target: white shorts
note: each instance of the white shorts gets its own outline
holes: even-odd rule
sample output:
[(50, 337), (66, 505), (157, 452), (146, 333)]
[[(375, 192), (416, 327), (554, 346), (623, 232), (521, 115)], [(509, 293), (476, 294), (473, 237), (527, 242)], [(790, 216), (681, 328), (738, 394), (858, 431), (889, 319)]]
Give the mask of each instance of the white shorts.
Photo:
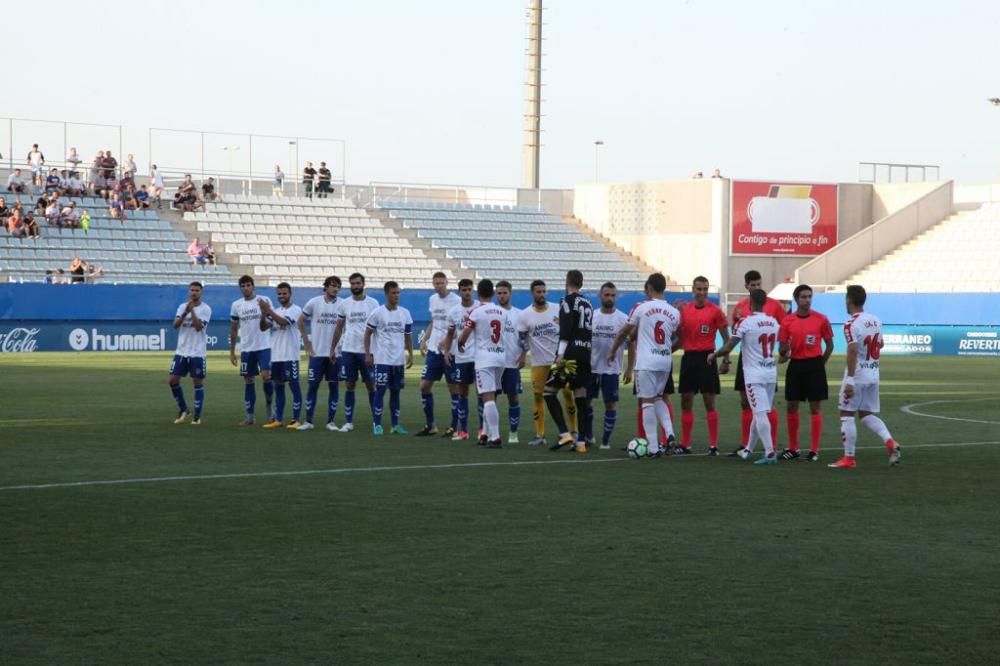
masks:
[(501, 365), (501, 367), (490, 367), (482, 368), (476, 367), (475, 372), (476, 387), (478, 394), (489, 393), (494, 393), (501, 390), (502, 382), (502, 377), (504, 369)]
[(844, 393), (844, 385), (842, 384), (839, 392), (838, 407), (841, 411), (856, 412), (861, 411), (875, 413), (880, 412), (880, 407), (879, 384), (855, 384), (853, 396), (848, 400)]
[(770, 412), (774, 405), (774, 399), (776, 391), (776, 383), (768, 384), (746, 384), (745, 388), (747, 400), (753, 412)]
[(670, 370), (657, 371), (653, 370), (637, 370), (635, 373), (635, 384), (638, 397), (647, 399), (661, 397), (666, 389), (667, 380), (670, 374)]

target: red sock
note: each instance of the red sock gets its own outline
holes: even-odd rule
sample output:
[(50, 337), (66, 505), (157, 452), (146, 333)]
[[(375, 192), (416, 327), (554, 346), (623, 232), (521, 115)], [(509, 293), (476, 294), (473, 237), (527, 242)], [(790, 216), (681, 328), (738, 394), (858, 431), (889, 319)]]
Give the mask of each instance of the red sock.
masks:
[(640, 403), (637, 410), (637, 433), (639, 438), (645, 439), (646, 437), (643, 422), (642, 411), (642, 407)]
[(718, 411), (712, 411), (706, 413), (706, 418), (708, 433), (710, 447), (717, 447), (718, 443), (719, 423), (719, 415)]
[(768, 419), (772, 429), (772, 445), (776, 450), (778, 446), (778, 412), (773, 408), (768, 414)]
[(740, 443), (740, 447), (744, 447), (749, 440), (751, 424), (753, 419), (753, 412), (748, 408), (742, 409), (741, 418), (742, 437)]
[(818, 454), (823, 427), (823, 417), (822, 413), (811, 414), (811, 451)]
[(695, 419), (693, 411), (682, 411), (681, 421), (682, 427), (682, 433), (681, 444), (686, 447), (690, 447), (693, 427)]
[(800, 422), (799, 412), (788, 412), (786, 415), (786, 421), (788, 432), (788, 449), (792, 451), (799, 451), (799, 437), (798, 437)]

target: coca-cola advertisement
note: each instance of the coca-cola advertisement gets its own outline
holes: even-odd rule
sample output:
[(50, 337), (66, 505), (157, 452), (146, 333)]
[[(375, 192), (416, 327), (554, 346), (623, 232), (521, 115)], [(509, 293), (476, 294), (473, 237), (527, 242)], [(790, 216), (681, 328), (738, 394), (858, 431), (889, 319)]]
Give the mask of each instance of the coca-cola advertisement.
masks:
[(6, 331), (0, 329), (0, 353), (18, 353), (33, 352), (38, 350), (38, 342), (36, 337), (40, 332), (40, 328), (33, 328), (17, 327)]

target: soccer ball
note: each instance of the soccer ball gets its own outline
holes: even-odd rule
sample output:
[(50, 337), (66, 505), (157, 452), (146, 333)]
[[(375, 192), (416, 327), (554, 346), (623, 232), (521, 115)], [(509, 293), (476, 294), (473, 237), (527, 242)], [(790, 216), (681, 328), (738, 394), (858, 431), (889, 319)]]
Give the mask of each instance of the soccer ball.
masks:
[(629, 441), (626, 448), (628, 457), (632, 459), (640, 459), (648, 456), (648, 442), (642, 438), (636, 438)]

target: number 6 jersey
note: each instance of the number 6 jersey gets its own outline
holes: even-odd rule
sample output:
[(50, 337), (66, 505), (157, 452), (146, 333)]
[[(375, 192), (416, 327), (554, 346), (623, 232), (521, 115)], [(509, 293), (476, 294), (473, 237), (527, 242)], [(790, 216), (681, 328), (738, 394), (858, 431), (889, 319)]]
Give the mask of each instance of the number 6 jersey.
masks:
[(740, 320), (731, 335), (741, 339), (743, 371), (746, 384), (777, 384), (777, 370), (774, 349), (780, 328), (776, 319), (760, 312), (753, 312), (750, 316)]
[[(857, 349), (857, 362), (854, 378), (856, 384), (878, 384), (880, 380), (879, 361), (880, 353), (884, 343), (881, 332), (881, 321), (875, 315), (865, 312), (860, 312), (851, 316), (844, 326), (844, 334), (848, 346), (855, 345)], [(845, 378), (847, 372), (845, 367)]]
[(637, 326), (636, 340), (637, 344), (635, 370), (662, 371), (670, 371), (672, 366), (672, 347), (674, 334), (680, 324), (680, 314), (678, 310), (663, 300), (656, 299), (642, 302), (635, 307), (628, 319), (629, 324)]

